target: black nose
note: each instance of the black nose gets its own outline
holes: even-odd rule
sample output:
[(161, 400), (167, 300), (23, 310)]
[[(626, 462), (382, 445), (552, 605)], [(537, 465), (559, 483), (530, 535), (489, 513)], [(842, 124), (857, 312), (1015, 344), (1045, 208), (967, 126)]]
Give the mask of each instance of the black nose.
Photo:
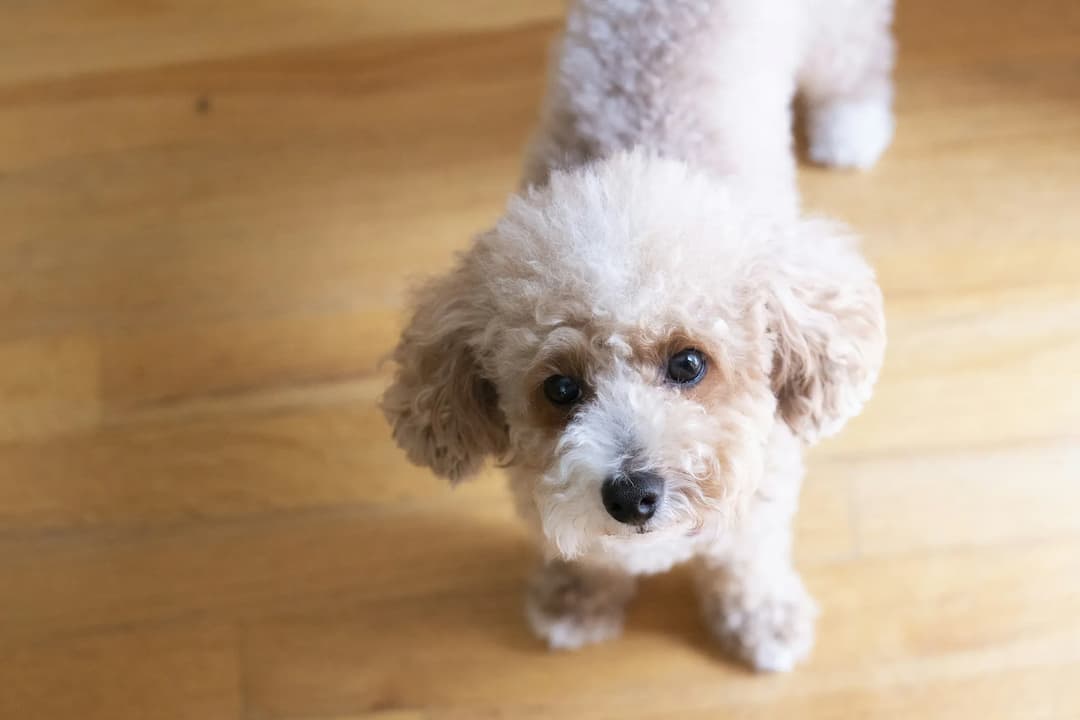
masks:
[(601, 492), (603, 503), (608, 513), (619, 522), (634, 525), (642, 525), (652, 517), (659, 506), (664, 484), (660, 476), (651, 472), (623, 473), (607, 478), (602, 485)]

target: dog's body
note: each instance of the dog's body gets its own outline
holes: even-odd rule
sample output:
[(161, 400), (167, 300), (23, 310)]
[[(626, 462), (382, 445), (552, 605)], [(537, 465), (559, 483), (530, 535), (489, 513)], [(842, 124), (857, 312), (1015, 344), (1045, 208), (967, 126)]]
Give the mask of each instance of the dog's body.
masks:
[(565, 32), (552, 57), (547, 102), (526, 163), (525, 180), (530, 184), (542, 183), (553, 168), (573, 167), (634, 147), (644, 147), (726, 177), (729, 185), (774, 214), (797, 207), (794, 155), (791, 148), (792, 100), (798, 90), (806, 112), (809, 152), (815, 161), (834, 166), (867, 167), (873, 164), (892, 138), (890, 74), (894, 48), (889, 30), (892, 0), (630, 0), (581, 0), (571, 8)]
[(863, 406), (876, 378), (885, 345), (881, 298), (872, 273), (841, 228), (799, 217), (790, 127), (791, 101), (799, 86), (807, 108), (811, 156), (829, 164), (863, 166), (873, 162), (892, 136), (888, 0), (636, 0), (584, 0), (573, 7), (555, 57), (546, 109), (527, 158), (523, 190), (494, 229), (480, 236), (452, 273), (424, 287), (395, 355), (399, 371), (383, 402), (397, 441), (413, 459), (456, 481), (470, 475), (490, 454), (506, 461), (519, 511), (534, 531), (546, 562), (530, 588), (527, 606), (531, 624), (553, 647), (575, 647), (617, 635), (636, 576), (693, 560), (705, 615), (716, 636), (739, 657), (758, 669), (788, 669), (810, 650), (815, 609), (790, 561), (791, 527), (802, 477), (801, 446), (836, 431)]

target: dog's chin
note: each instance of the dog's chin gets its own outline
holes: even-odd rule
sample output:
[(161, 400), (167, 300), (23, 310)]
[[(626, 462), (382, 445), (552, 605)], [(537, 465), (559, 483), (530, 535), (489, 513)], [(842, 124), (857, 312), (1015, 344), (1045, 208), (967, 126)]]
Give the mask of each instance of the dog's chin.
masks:
[(689, 524), (663, 525), (650, 523), (639, 527), (622, 527), (584, 540), (573, 552), (567, 553), (554, 546), (549, 547), (549, 555), (561, 559), (617, 569), (632, 574), (651, 574), (665, 571), (691, 557), (699, 541), (699, 532)]

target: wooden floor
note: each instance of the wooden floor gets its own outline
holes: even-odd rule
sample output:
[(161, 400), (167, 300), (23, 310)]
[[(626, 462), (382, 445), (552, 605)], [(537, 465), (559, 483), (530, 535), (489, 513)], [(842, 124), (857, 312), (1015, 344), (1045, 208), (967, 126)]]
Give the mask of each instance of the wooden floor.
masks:
[(495, 216), (515, 182), (520, 154), (543, 84), (543, 56), (562, 7), (557, 0), (82, 1), (9, 2), (0, 25), (0, 718), (255, 720), (561, 718), (921, 719), (1080, 718), (1080, 5), (1074, 0), (899, 0), (898, 138), (882, 164), (869, 174), (802, 173), (807, 205), (846, 219), (863, 233), (887, 295), (891, 347), (875, 400), (845, 434), (813, 451), (799, 523), (798, 562), (824, 610), (813, 661), (789, 676), (754, 677), (725, 662), (703, 634), (684, 572), (647, 581), (623, 640), (572, 655), (548, 655), (525, 629), (520, 596), (531, 556), (496, 471), (454, 492), (401, 458), (373, 404), (388, 376), (377, 360), (394, 342), (408, 278), (439, 269)]

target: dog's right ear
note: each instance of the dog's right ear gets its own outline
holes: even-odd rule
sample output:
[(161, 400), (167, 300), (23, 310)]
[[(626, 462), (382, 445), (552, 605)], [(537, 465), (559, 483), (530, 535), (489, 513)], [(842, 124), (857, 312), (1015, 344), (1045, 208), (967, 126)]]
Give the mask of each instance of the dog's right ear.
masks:
[(885, 324), (882, 295), (870, 265), (859, 255), (852, 237), (840, 226), (819, 220), (801, 221), (773, 250), (766, 287), (771, 332), (775, 345), (772, 379), (780, 414), (795, 434), (809, 444), (836, 432), (852, 417), (858, 413), (869, 398), (883, 362), (885, 343)]
[(436, 474), (457, 482), (476, 472), (488, 455), (502, 456), (508, 447), (508, 434), (505, 419), (499, 408), (495, 385), (483, 376), (477, 357), (477, 345), (484, 330), (489, 312), (478, 291), (479, 285), (470, 275), (466, 256), (452, 272), (423, 286), (416, 295), (413, 315), (392, 356), (397, 366), (395, 378), (381, 400), (382, 410), (392, 426), (394, 439), (413, 463), (431, 468)]

